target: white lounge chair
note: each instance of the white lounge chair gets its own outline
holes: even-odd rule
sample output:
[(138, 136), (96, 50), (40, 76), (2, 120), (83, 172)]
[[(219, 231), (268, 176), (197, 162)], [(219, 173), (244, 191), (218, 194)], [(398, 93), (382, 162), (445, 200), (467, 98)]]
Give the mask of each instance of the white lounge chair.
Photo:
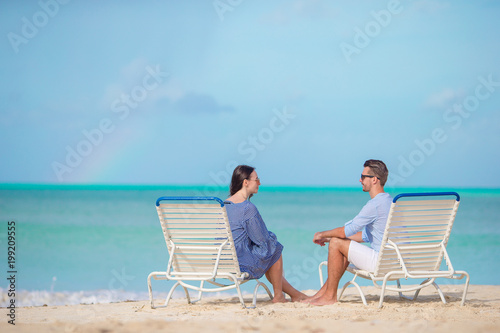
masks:
[[(248, 281), (248, 273), (240, 271), (238, 260), (226, 211), (223, 201), (215, 197), (160, 197), (156, 202), (156, 206), (168, 251), (170, 257), (166, 271), (150, 273), (148, 277), (148, 287), (151, 307), (154, 308), (151, 279), (160, 280), (172, 280), (177, 281), (170, 290), (163, 307), (167, 306), (176, 287), (181, 285), (185, 292), (188, 303), (193, 303), (201, 300), (202, 292), (218, 292), (232, 289), (236, 289), (242, 306), (246, 307), (240, 288), (241, 284)], [(256, 306), (258, 288), (262, 285), (271, 299), (271, 293), (264, 283), (255, 280), (257, 284), (254, 290), (252, 307)], [(199, 291), (198, 298), (192, 302), (188, 289)], [(206, 288), (203, 282), (207, 282), (216, 287)], [(228, 285), (219, 281), (225, 282), (229, 281)], [(192, 283), (199, 282), (199, 286)]]
[[(356, 277), (370, 279), (376, 287), (381, 289), (379, 308), (382, 304), (386, 290), (398, 292), (400, 297), (404, 297), (403, 292), (416, 291), (411, 300), (415, 300), (422, 288), (432, 285), (436, 288), (443, 303), (446, 303), (443, 293), (435, 281), (438, 278), (459, 279), (466, 278), (461, 304), (464, 305), (470, 278), (467, 272), (454, 270), (446, 249), (447, 244), (460, 201), (459, 195), (454, 192), (438, 192), (434, 193), (406, 193), (398, 195), (393, 199), (376, 266), (375, 271), (371, 272), (358, 269), (350, 264), (347, 270), (354, 274), (354, 278), (345, 284), (340, 293), (339, 300), (347, 286), (352, 284), (358, 289), (364, 305), (368, 305), (360, 287), (355, 281)], [(402, 279), (425, 279), (419, 285), (407, 286), (401, 286), (400, 281)], [(319, 265), (320, 282), (323, 286), (323, 279), (322, 266), (328, 265), (326, 261)], [(440, 270), (441, 262), (444, 257), (448, 269)], [(388, 286), (387, 281), (397, 281), (397, 286)], [(381, 287), (377, 282), (382, 282)], [(450, 199), (450, 195), (456, 198)]]

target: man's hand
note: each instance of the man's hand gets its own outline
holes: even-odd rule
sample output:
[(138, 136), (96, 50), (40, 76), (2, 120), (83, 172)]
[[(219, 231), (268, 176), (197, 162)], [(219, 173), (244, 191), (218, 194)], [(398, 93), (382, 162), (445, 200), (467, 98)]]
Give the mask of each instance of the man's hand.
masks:
[(323, 237), (322, 232), (316, 232), (313, 238), (313, 242), (320, 245), (320, 246), (324, 246), (326, 242), (329, 242), (330, 238), (328, 237)]
[[(314, 237), (313, 238), (313, 242), (320, 245), (320, 246), (324, 246), (326, 242), (330, 242), (331, 238), (335, 237), (345, 239), (346, 237), (344, 227), (340, 227), (331, 230), (319, 232), (315, 233)], [(361, 231), (358, 236), (361, 237)]]

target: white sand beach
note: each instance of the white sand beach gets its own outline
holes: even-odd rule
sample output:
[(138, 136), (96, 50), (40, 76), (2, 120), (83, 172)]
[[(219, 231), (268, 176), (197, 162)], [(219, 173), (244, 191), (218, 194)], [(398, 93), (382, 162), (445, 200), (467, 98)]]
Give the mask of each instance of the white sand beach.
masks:
[[(243, 309), (236, 296), (213, 297), (207, 294), (201, 302), (189, 305), (184, 298), (173, 299), (167, 308), (151, 309), (148, 300), (101, 304), (60, 306), (21, 307), (16, 309), (16, 326), (8, 324), (7, 308), (0, 308), (1, 319), (0, 331), (5, 332), (165, 332), (283, 332), (304, 332), (353, 331), (364, 330), (376, 333), (407, 332), (498, 332), (500, 325), (500, 286), (490, 286), (470, 285), (465, 306), (459, 306), (463, 285), (446, 285), (442, 287), (448, 303), (443, 305), (433, 287), (424, 289), (416, 301), (400, 300), (396, 293), (388, 293), (382, 309), (378, 308), (378, 290), (373, 287), (363, 287), (367, 296), (368, 306), (364, 306), (353, 288), (349, 289), (341, 302), (330, 306), (316, 307), (307, 304), (297, 303), (273, 304), (263, 295), (259, 299), (256, 309)], [(244, 299), (251, 304), (250, 295)], [(314, 294), (313, 290), (307, 290), (306, 294)]]

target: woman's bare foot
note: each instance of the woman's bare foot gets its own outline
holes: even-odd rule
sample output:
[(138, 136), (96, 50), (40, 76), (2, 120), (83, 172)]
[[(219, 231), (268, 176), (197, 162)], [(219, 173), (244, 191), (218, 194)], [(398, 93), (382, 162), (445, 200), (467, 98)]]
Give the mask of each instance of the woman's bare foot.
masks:
[(291, 297), (291, 301), (294, 302), (302, 302), (302, 301), (307, 299), (310, 297), (305, 294), (300, 292), (299, 294), (295, 295), (293, 296), (295, 297)]
[(324, 291), (320, 290), (315, 294), (311, 296), (306, 296), (306, 298), (300, 301), (303, 303), (310, 303), (314, 300), (322, 297), (324, 293)]
[(314, 296), (309, 296), (306, 298), (300, 301), (302, 303), (304, 303), (308, 304), (312, 302), (314, 300), (318, 298), (318, 296), (316, 295), (312, 295)]
[(278, 293), (273, 297), (272, 302), (275, 303), (285, 303), (289, 301), (285, 298), (285, 297), (283, 293)]

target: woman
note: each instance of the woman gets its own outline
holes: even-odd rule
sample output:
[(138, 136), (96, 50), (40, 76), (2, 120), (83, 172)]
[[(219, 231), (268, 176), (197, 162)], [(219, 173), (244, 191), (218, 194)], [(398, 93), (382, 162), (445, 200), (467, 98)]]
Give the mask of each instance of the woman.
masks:
[(254, 168), (246, 165), (240, 165), (234, 170), (230, 186), (230, 196), (225, 203), (240, 266), (241, 271), (249, 273), (250, 278), (257, 279), (265, 275), (274, 288), (273, 302), (286, 302), (283, 292), (289, 295), (292, 301), (299, 301), (306, 298), (306, 295), (293, 288), (283, 276), (283, 265), (282, 254), (283, 246), (278, 242), (275, 234), (267, 230), (266, 226), (255, 205), (247, 200), (258, 192), (260, 181)]

